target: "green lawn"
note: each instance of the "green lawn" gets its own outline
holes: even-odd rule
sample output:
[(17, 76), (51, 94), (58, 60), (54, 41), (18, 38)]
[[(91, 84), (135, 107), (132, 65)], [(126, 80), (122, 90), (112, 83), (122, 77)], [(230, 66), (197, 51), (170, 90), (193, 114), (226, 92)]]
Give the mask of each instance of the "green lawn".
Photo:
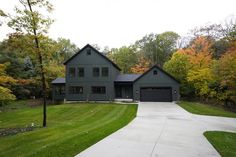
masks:
[(236, 133), (223, 132), (219, 131), (208, 131), (204, 133), (205, 136), (208, 140), (221, 155), (223, 157), (236, 157)]
[[(48, 124), (47, 128), (39, 128), (33, 131), (21, 133), (10, 136), (0, 137), (0, 157), (19, 156), (36, 156), (45, 157), (60, 156), (64, 157), (68, 156), (72, 157), (103, 138), (129, 123), (136, 115), (137, 105), (133, 104), (92, 104), (85, 103), (81, 104), (71, 104), (48, 106)], [(33, 122), (37, 125), (41, 125), (42, 119), (42, 107), (24, 107), (13, 110), (8, 110), (4, 112), (0, 112), (0, 128), (6, 128), (25, 127)]]
[(205, 115), (215, 116), (230, 117), (236, 118), (236, 113), (224, 110), (225, 109), (216, 106), (212, 106), (204, 104), (193, 102), (180, 101), (182, 102), (178, 103), (179, 105), (180, 106), (189, 112), (196, 114)]

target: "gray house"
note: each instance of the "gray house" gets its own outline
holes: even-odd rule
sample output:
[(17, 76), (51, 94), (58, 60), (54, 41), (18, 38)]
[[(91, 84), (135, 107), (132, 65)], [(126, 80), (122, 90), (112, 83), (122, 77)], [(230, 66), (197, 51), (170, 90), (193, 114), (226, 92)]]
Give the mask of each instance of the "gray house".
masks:
[(52, 81), (53, 91), (53, 100), (58, 101), (64, 100), (71, 101), (112, 101), (116, 99), (130, 99), (134, 101), (159, 101), (163, 102), (176, 101), (179, 99), (179, 81), (156, 65), (155, 65), (143, 74), (120, 74), (121, 69), (113, 62), (101, 53), (94, 48), (88, 44), (64, 63), (66, 68), (66, 73), (65, 78), (58, 78)]

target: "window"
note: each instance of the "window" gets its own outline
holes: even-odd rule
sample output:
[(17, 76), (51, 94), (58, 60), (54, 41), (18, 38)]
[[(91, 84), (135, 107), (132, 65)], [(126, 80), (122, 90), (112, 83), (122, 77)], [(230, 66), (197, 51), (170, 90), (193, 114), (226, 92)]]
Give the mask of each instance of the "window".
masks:
[(157, 73), (157, 70), (154, 70), (153, 73), (153, 75), (157, 75), (158, 71)]
[(65, 93), (65, 86), (56, 86), (55, 89), (55, 94), (58, 95), (64, 95)]
[(100, 71), (100, 69), (98, 67), (94, 67), (93, 70), (93, 76), (95, 77), (99, 77)]
[(78, 69), (78, 77), (84, 77), (84, 68), (80, 67), (78, 67), (77, 71)]
[(77, 86), (70, 86), (69, 89), (69, 94), (83, 94), (83, 87)]
[(74, 67), (70, 67), (69, 70), (69, 76), (70, 78), (74, 78), (75, 76), (75, 68)]
[(109, 73), (108, 67), (102, 67), (102, 76), (104, 77), (108, 77), (108, 73)]
[(87, 55), (91, 55), (91, 49), (87, 49)]
[(102, 86), (98, 87), (92, 87), (92, 94), (105, 94), (106, 92), (106, 87)]

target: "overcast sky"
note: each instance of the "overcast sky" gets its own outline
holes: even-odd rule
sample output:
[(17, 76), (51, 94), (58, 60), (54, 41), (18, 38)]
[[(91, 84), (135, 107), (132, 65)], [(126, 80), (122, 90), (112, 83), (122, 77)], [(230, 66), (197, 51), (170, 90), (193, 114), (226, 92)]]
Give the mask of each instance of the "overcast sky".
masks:
[[(49, 36), (55, 39), (59, 37), (68, 38), (78, 46), (81, 47), (88, 43), (93, 44), (97, 44), (102, 47), (107, 46), (110, 48), (131, 44), (145, 35), (151, 33), (161, 33), (165, 31), (174, 31), (181, 35), (186, 35), (189, 31), (195, 27), (204, 25), (210, 23), (218, 23), (222, 22), (228, 17), (236, 15), (236, 0), (51, 0), (52, 3), (55, 9), (51, 17), (56, 20), (52, 25), (49, 31)], [(0, 9), (1, 9), (7, 12), (12, 12), (14, 5), (18, 5), (18, 0), (0, 0)], [(8, 33), (12, 31), (4, 26), (0, 28), (0, 40), (6, 37), (7, 32)]]

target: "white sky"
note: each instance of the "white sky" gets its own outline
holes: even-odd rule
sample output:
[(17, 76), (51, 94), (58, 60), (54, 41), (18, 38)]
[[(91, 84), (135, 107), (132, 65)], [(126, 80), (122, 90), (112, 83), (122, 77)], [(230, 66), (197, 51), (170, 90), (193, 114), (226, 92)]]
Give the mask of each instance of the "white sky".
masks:
[[(55, 39), (61, 37), (69, 39), (81, 48), (86, 44), (97, 44), (102, 47), (107, 46), (110, 48), (116, 47), (120, 47), (124, 45), (129, 45), (140, 39), (145, 35), (151, 33), (161, 33), (165, 31), (174, 31), (180, 35), (185, 35), (192, 29), (197, 26), (201, 26), (210, 23), (218, 23), (223, 22), (227, 17), (236, 15), (236, 0), (51, 0), (52, 3), (55, 9), (51, 17), (56, 20), (52, 25), (49, 31), (49, 36)], [(7, 12), (12, 12), (14, 5), (18, 5), (18, 0), (0, 0), (0, 9), (1, 9)], [(7, 32), (8, 33), (12, 31), (5, 26), (1, 26), (0, 29), (0, 40), (6, 37)]]

